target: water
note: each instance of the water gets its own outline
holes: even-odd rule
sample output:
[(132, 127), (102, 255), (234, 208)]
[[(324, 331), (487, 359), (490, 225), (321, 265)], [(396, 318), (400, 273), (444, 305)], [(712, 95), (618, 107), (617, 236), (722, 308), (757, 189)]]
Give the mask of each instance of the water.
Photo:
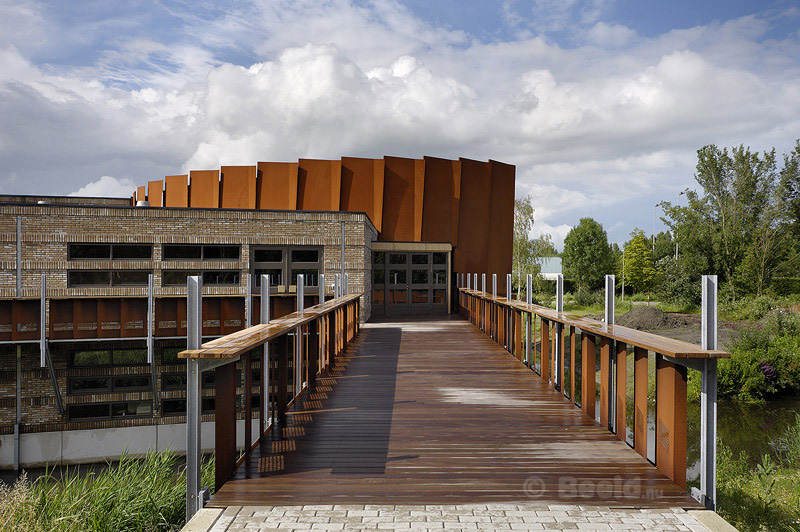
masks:
[[(789, 425), (794, 423), (796, 414), (800, 414), (800, 396), (767, 402), (763, 404), (751, 404), (728, 400), (721, 400), (718, 404), (718, 441), (731, 449), (735, 458), (743, 454), (751, 465), (759, 464), (764, 453), (771, 453), (775, 458), (775, 451), (771, 443), (781, 436)], [(688, 404), (688, 454), (687, 458), (688, 468), (687, 480), (691, 481), (699, 478), (700, 406), (699, 402)]]

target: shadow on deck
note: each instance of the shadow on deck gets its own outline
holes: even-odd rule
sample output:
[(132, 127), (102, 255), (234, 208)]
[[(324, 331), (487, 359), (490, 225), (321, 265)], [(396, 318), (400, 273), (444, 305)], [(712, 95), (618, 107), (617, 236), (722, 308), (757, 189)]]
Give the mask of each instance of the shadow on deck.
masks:
[(286, 426), (273, 431), (212, 499), (209, 506), (327, 504), (455, 504), (501, 502), (540, 502), (646, 508), (661, 507), (699, 508), (697, 503), (643, 458), (553, 390), (534, 373), (466, 321), (456, 316), (425, 317), (368, 323), (327, 376), (320, 378), (289, 412)]

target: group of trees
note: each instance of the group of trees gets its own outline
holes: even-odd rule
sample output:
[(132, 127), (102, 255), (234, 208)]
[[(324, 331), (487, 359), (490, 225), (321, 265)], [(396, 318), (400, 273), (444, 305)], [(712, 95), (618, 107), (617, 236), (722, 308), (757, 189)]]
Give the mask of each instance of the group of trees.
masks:
[[(582, 218), (566, 237), (561, 255), (564, 274), (579, 292), (602, 288), (604, 274), (614, 273), (634, 292), (658, 290), (660, 298), (687, 303), (699, 303), (699, 277), (704, 274), (717, 274), (726, 296), (733, 300), (742, 295), (763, 294), (774, 277), (796, 277), (800, 275), (800, 140), (792, 151), (779, 159), (773, 150), (760, 154), (742, 146), (730, 150), (710, 145), (699, 149), (695, 178), (700, 190), (685, 190), (687, 205), (661, 202), (668, 231), (655, 235), (652, 242), (641, 229), (635, 229), (621, 250), (616, 244), (609, 245), (607, 235), (601, 224), (590, 218)], [(522, 273), (539, 272), (535, 257), (557, 255), (551, 240), (547, 234), (532, 240), (529, 235), (533, 222), (533, 208), (528, 197), (516, 202), (514, 232), (514, 273), (517, 287), (522, 284)]]

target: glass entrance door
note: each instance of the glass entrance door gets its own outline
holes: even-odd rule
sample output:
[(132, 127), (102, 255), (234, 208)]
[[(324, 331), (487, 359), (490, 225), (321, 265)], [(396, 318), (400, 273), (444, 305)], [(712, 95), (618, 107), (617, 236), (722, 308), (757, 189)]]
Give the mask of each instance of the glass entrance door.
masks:
[(410, 312), (409, 283), (409, 253), (388, 252), (388, 257), (386, 275), (387, 296), (386, 301), (386, 314), (407, 314)]

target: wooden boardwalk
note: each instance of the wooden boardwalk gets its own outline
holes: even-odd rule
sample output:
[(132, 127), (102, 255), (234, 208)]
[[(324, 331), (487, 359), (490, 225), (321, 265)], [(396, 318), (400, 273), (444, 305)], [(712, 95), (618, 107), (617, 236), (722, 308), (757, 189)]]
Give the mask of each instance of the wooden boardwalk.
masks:
[(639, 455), (557, 393), (550, 390), (538, 376), (463, 319), (443, 316), (367, 324), (327, 377), (323, 377), (290, 410), (286, 426), (274, 432), (211, 500), (209, 506), (343, 504), (458, 504), (500, 502), (538, 502), (642, 508), (674, 507), (699, 508), (698, 504)]

